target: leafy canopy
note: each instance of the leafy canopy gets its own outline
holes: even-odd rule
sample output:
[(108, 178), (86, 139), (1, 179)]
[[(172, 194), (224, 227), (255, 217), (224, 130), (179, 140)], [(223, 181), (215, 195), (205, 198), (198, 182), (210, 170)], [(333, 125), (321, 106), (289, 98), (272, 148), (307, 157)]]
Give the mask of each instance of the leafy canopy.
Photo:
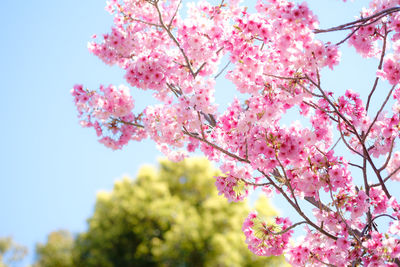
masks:
[[(135, 180), (125, 178), (116, 182), (112, 191), (98, 193), (94, 214), (88, 221), (88, 231), (78, 235), (73, 245), (70, 247), (70, 236), (61, 231), (50, 234), (47, 244), (37, 246), (38, 261), (37, 266), (99, 266), (103, 267), (112, 266), (264, 266), (268, 265), (277, 266), (285, 264), (282, 258), (258, 258), (247, 249), (240, 227), (249, 211), (246, 202), (229, 203), (219, 194), (214, 185), (216, 175), (221, 175), (206, 159), (198, 159), (187, 159), (179, 163), (161, 160), (158, 170), (150, 166), (143, 167)], [(258, 200), (257, 205), (263, 205), (264, 217), (276, 215), (277, 213), (266, 199)], [(70, 252), (69, 258), (64, 252)]]

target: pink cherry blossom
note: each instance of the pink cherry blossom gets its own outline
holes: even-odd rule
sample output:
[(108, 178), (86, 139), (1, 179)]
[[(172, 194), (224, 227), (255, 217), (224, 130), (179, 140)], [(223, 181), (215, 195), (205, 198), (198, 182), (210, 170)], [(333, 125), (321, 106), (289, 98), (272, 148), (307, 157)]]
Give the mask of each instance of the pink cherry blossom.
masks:
[[(400, 210), (396, 193), (388, 183), (400, 181), (400, 154), (398, 147), (400, 124), (400, 0), (371, 0), (369, 5), (360, 11), (356, 20), (321, 30), (318, 18), (305, 2), (297, 4), (288, 0), (256, 0), (254, 12), (242, 5), (240, 0), (223, 1), (219, 3), (203, 0), (187, 4), (185, 9), (181, 0), (111, 0), (106, 2), (106, 9), (114, 18), (114, 24), (109, 33), (94, 36), (88, 45), (89, 51), (105, 63), (123, 69), (126, 82), (132, 87), (152, 92), (157, 103), (137, 111), (129, 86), (100, 86), (98, 90), (90, 90), (76, 84), (71, 91), (82, 127), (93, 128), (101, 143), (113, 149), (122, 149), (129, 141), (150, 138), (170, 160), (178, 161), (193, 153), (202, 153), (219, 167), (222, 174), (216, 177), (215, 184), (220, 194), (230, 201), (243, 201), (256, 189), (271, 198), (276, 193), (285, 199), (301, 219), (293, 223), (287, 218), (278, 217), (267, 222), (254, 211), (243, 222), (243, 229), (249, 249), (259, 256), (284, 255), (289, 263), (295, 266), (395, 266), (400, 258), (399, 220)], [(340, 63), (342, 46), (346, 43), (364, 58), (377, 58), (376, 76), (372, 85), (363, 92), (356, 92), (349, 88), (342, 94), (324, 87), (323, 78), (325, 68), (333, 69)], [(215, 90), (223, 90), (234, 96), (231, 103), (217, 103)], [(335, 43), (322, 41), (320, 35), (340, 32), (341, 40)], [(225, 78), (234, 85), (218, 86), (216, 80)], [(294, 230), (302, 233), (302, 237), (293, 237)], [(377, 101), (378, 94), (383, 96), (383, 102)]]

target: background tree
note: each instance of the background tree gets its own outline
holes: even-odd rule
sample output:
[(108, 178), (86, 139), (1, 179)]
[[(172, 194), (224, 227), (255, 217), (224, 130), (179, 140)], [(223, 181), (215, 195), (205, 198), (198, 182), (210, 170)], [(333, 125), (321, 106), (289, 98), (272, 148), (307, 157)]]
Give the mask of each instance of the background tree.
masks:
[(74, 242), (73, 238), (69, 231), (63, 230), (59, 230), (61, 231), (56, 231), (49, 234), (47, 239), (47, 243), (43, 244), (36, 244), (36, 252), (38, 256), (38, 260), (34, 265), (34, 267), (44, 266), (49, 267), (66, 267), (73, 266), (72, 261), (72, 251)]
[[(37, 246), (38, 261), (36, 265), (45, 267), (56, 266), (179, 266), (264, 266), (269, 265), (276, 266), (285, 265), (282, 257), (258, 258), (247, 249), (241, 229), (242, 222), (249, 210), (245, 202), (229, 203), (219, 195), (214, 185), (215, 177), (221, 174), (205, 159), (186, 159), (178, 164), (162, 159), (158, 170), (150, 166), (143, 167), (134, 181), (126, 178), (116, 182), (112, 192), (99, 192), (94, 213), (88, 221), (89, 227), (87, 232), (79, 234), (72, 248), (70, 236), (64, 232), (57, 232), (50, 234), (47, 244)], [(268, 217), (278, 214), (265, 198), (256, 203), (266, 208), (263, 216)], [(70, 255), (74, 258), (72, 264)]]
[(11, 237), (2, 237), (4, 238), (0, 238), (0, 267), (5, 267), (12, 266), (22, 260), (26, 256), (27, 252), (27, 248), (14, 242)]

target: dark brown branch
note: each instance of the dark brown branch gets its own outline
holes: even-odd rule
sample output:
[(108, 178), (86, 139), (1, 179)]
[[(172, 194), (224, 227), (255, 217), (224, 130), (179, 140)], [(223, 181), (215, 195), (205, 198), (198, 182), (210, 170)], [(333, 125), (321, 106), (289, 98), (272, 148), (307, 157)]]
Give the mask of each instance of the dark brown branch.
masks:
[[(386, 24), (384, 24), (385, 32), (385, 34), (383, 38), (383, 45), (380, 60), (378, 67), (378, 71), (382, 69), (383, 61), (385, 54), (387, 41), (387, 37), (388, 33)], [(372, 95), (376, 89), (379, 81), (379, 77), (376, 77), (373, 87), (368, 97), (366, 105), (366, 111), (368, 111), (370, 102)]]
[(226, 68), (230, 65), (231, 61), (228, 61), (228, 62), (221, 70), (218, 74), (214, 76), (214, 79), (216, 79), (224, 72)]
[(209, 123), (209, 126), (214, 127), (216, 126), (217, 122), (213, 114), (205, 114), (204, 112), (200, 111), (200, 112), (208, 123)]
[(224, 0), (221, 0), (221, 2), (217, 8), (216, 6), (214, 13), (210, 18), (211, 21), (215, 16), (216, 14), (216, 11), (217, 13), (219, 9), (221, 9), (224, 4)]
[[(321, 210), (323, 210), (327, 212), (334, 212), (331, 209), (320, 201), (318, 201), (313, 197), (307, 197), (307, 196), (303, 198), (311, 204)], [(356, 229), (352, 229), (352, 231), (356, 233), (359, 236), (361, 236), (361, 232), (360, 231)]]
[(162, 28), (162, 26), (158, 24), (148, 22), (138, 19), (130, 17), (130, 20), (138, 22), (151, 26)]
[(304, 197), (305, 200), (316, 207), (321, 210), (324, 210), (328, 212), (332, 212), (332, 210), (327, 206), (320, 201), (318, 201), (313, 197), (306, 197), (308, 196)]
[(348, 163), (348, 164), (354, 167), (356, 167), (362, 169), (363, 169), (363, 167), (357, 164), (356, 164), (349, 162)]
[(375, 22), (383, 17), (384, 17), (393, 13), (400, 11), (400, 7), (393, 7), (381, 11), (374, 14), (370, 16), (363, 18), (344, 24), (334, 27), (326, 29), (316, 29), (315, 28), (314, 33), (323, 33), (336, 31), (347, 30), (355, 27), (362, 26), (366, 26), (372, 19), (374, 23)]
[(361, 157), (363, 157), (363, 155), (359, 152), (357, 151), (353, 148), (348, 143), (345, 139), (345, 138), (342, 132), (341, 127), (340, 119), (338, 119), (339, 132), (341, 137), (341, 138), (348, 149)]
[[(366, 193), (369, 198), (370, 195), (370, 185), (368, 184), (367, 173), (367, 163), (365, 155), (365, 151), (364, 150), (363, 165), (362, 169), (364, 185), (365, 187)], [(367, 216), (368, 224), (370, 224), (372, 219), (371, 209), (372, 208), (368, 207)]]
[(168, 25), (168, 28), (170, 31), (173, 21), (175, 18), (177, 14), (179, 9), (182, 2), (182, 0), (180, 0), (180, 2), (178, 4), (174, 14), (171, 19)]
[[(300, 207), (298, 203), (297, 199), (295, 195), (294, 190), (292, 186), (288, 177), (287, 177), (285, 169), (278, 156), (276, 152), (275, 158), (277, 159), (277, 160), (279, 164), (284, 175), (285, 184), (289, 189), (291, 193), (295, 203), (298, 208), (300, 209)], [(276, 168), (275, 171), (281, 178), (282, 176)]]
[(269, 176), (264, 172), (260, 170), (258, 170), (263, 176), (267, 178), (274, 188), (280, 192), (292, 207), (296, 210), (298, 214), (306, 220), (308, 224), (323, 234), (330, 238), (334, 240), (337, 240), (338, 238), (331, 234), (327, 232), (322, 228), (317, 225), (313, 222), (305, 215), (301, 209), (297, 207), (295, 203), (289, 198), (283, 189), (274, 182), (270, 176)]
[(384, 183), (385, 182), (389, 179), (400, 170), (400, 166), (398, 167), (384, 179)]
[(396, 220), (398, 219), (388, 214), (381, 214), (379, 215), (374, 217), (364, 228), (361, 233), (362, 236), (364, 236), (367, 230), (373, 222), (375, 220), (378, 218), (383, 217), (388, 217), (394, 220)]
[(194, 76), (195, 78), (198, 74), (203, 68), (206, 64), (206, 62), (203, 62), (202, 64), (197, 70), (194, 74)]
[(182, 95), (182, 91), (178, 89), (173, 85), (169, 83), (167, 83), (167, 87), (172, 91), (177, 98), (178, 98)]
[(114, 120), (114, 121), (129, 125), (130, 125), (140, 128), (144, 128), (144, 126), (143, 125), (131, 122), (124, 121), (120, 119), (114, 118), (111, 119)]
[(279, 79), (287, 80), (296, 81), (296, 82), (303, 79), (308, 79), (305, 77), (289, 77), (279, 76), (271, 74), (263, 73), (264, 75)]
[(306, 221), (303, 221), (296, 223), (285, 229), (279, 232), (274, 232), (270, 230), (267, 229), (268, 233), (269, 233), (273, 235), (280, 235), (285, 233), (302, 224), (308, 224), (308, 222)]
[(249, 185), (255, 186), (257, 187), (268, 186), (272, 184), (270, 183), (263, 183), (259, 184), (244, 180), (245, 179), (240, 178), (240, 180)]
[(358, 27), (354, 30), (342, 40), (336, 43), (335, 45), (338, 46), (345, 42), (346, 41), (350, 38), (359, 30), (361, 26)]
[(329, 267), (337, 267), (336, 265), (325, 262), (321, 260), (320, 260), (318, 255), (311, 252), (310, 254), (311, 254), (313, 259), (314, 259), (320, 263), (321, 263)]
[(194, 73), (191, 63), (185, 52), (176, 38), (165, 24), (163, 20), (161, 12), (158, 5), (158, 1), (155, 1), (154, 5), (157, 11), (159, 18), (160, 23), (162, 27), (167, 33), (168, 35), (180, 50), (182, 55), (184, 58), (186, 63), (186, 67), (187, 67), (194, 78), (196, 77), (195, 71)]
[(348, 224), (346, 220), (342, 214), (340, 209), (338, 206), (337, 202), (333, 197), (332, 186), (330, 182), (331, 181), (328, 181), (330, 196), (334, 205), (336, 209), (336, 213), (340, 218), (345, 225), (348, 230), (348, 231), (356, 240), (358, 244), (358, 245), (362, 246), (362, 244), (359, 238), (359, 237)]
[(315, 109), (318, 109), (325, 113), (332, 121), (338, 122), (338, 120), (328, 113), (335, 113), (332, 111), (326, 110), (322, 108), (314, 103), (310, 102), (307, 102), (303, 100), (303, 103)]
[(363, 137), (363, 141), (364, 143), (370, 131), (377, 120), (380, 114), (389, 100), (392, 93), (396, 86), (396, 83), (391, 89), (388, 94), (386, 98), (382, 104), (376, 115), (373, 120), (368, 129)]
[(390, 150), (385, 162), (378, 170), (381, 172), (382, 171), (386, 168), (390, 160), (392, 155), (395, 142), (395, 138), (392, 138)]
[(244, 159), (222, 148), (216, 145), (201, 137), (196, 133), (191, 133), (184, 127), (183, 133), (186, 135), (196, 139), (205, 143), (211, 146), (221, 152), (241, 162), (250, 163), (250, 161), (246, 159)]
[(367, 160), (374, 171), (380, 183), (385, 194), (388, 198), (391, 198), (391, 195), (386, 187), (381, 175), (371, 158), (368, 151), (362, 138), (358, 133), (356, 129), (339, 111), (332, 101), (326, 95), (323, 89), (320, 87), (310, 78), (306, 75), (307, 79), (317, 87), (324, 97), (324, 98), (331, 106), (335, 111), (336, 114), (352, 129), (353, 129), (354, 133), (353, 133), (357, 138), (361, 145), (364, 151), (366, 151), (365, 156), (366, 154)]
[(338, 138), (338, 139), (333, 146), (329, 149), (327, 150), (329, 151), (333, 150), (337, 145), (340, 141), (341, 139), (342, 138)]
[(201, 135), (204, 140), (206, 140), (205, 133), (204, 134), (203, 124), (201, 118), (200, 113), (201, 112), (197, 111), (198, 117), (198, 121), (199, 119), (200, 125)]

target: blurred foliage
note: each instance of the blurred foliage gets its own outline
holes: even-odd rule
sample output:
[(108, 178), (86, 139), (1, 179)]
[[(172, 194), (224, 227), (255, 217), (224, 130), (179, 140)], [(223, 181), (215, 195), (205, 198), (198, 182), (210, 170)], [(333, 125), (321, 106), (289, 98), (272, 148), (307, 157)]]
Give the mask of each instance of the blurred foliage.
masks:
[[(244, 235), (241, 231), (242, 224), (250, 209), (245, 202), (230, 203), (223, 197), (218, 195), (213, 177), (219, 174), (206, 159), (187, 159), (178, 163), (161, 160), (158, 170), (150, 166), (143, 167), (134, 181), (126, 178), (116, 182), (112, 191), (98, 193), (94, 214), (88, 221), (88, 231), (78, 235), (73, 243), (71, 236), (64, 232), (51, 233), (46, 244), (37, 246), (37, 260), (36, 267), (71, 266), (83, 267), (136, 266), (238, 266), (280, 266), (285, 265), (283, 258), (268, 258), (256, 256), (249, 252), (245, 243)], [(260, 199), (256, 205), (262, 205), (265, 217), (276, 215), (276, 212), (266, 199)]]
[(74, 243), (74, 240), (72, 236), (68, 231), (64, 230), (60, 230), (49, 234), (46, 244), (36, 244), (36, 252), (38, 256), (39, 254), (38, 261), (32, 266), (35, 267), (43, 266), (52, 267), (66, 267), (73, 266), (72, 255), (72, 251)]
[(3, 238), (0, 238), (0, 267), (6, 267), (13, 266), (24, 259), (27, 253), (27, 248), (14, 242), (11, 237), (7, 237)]

